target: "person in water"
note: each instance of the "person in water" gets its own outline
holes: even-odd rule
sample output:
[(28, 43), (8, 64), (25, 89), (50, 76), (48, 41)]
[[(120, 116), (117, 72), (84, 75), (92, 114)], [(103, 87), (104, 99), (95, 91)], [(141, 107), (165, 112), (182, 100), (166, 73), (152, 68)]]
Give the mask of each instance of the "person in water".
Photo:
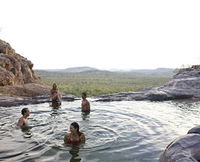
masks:
[(55, 107), (59, 107), (61, 104), (61, 96), (59, 92), (56, 84), (54, 83), (50, 92), (50, 98), (52, 102), (52, 106)]
[(70, 133), (67, 133), (64, 137), (64, 142), (68, 144), (77, 144), (84, 143), (85, 141), (85, 137), (84, 133), (80, 132), (79, 131), (79, 126), (77, 122), (73, 122), (72, 124), (71, 122), (70, 129)]
[(89, 113), (90, 111), (90, 104), (88, 100), (86, 99), (87, 97), (87, 95), (84, 91), (82, 94), (82, 103), (81, 104), (82, 112)]
[(23, 127), (21, 126), (27, 126), (28, 124), (28, 118), (30, 114), (30, 112), (28, 108), (23, 108), (21, 111), (22, 116), (18, 121), (17, 126)]

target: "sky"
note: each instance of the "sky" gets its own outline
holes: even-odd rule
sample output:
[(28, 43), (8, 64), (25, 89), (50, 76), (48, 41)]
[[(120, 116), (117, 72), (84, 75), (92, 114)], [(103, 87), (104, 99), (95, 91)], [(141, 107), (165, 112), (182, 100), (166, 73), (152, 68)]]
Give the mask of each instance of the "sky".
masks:
[(15, 50), (18, 53), (30, 60), (34, 65), (34, 69), (62, 69), (72, 67), (86, 66), (95, 67), (101, 69), (140, 69), (169, 68), (178, 68), (184, 65), (200, 64), (200, 0), (16, 0), (1, 0), (0, 19), (0, 39), (4, 40), (9, 43)]

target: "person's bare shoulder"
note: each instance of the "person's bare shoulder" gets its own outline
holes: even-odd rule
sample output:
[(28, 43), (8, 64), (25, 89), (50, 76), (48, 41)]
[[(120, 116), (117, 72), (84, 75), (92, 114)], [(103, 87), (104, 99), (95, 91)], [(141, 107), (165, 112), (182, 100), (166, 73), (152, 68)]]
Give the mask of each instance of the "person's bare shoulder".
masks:
[(22, 116), (18, 121), (17, 126), (23, 126), (24, 124), (24, 118)]

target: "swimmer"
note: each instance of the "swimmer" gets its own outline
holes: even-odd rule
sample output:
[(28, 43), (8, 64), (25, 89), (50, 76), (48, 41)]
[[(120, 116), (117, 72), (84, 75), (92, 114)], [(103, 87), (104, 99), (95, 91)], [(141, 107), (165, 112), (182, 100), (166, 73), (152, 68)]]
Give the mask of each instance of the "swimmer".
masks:
[(59, 92), (56, 84), (54, 83), (50, 92), (50, 98), (52, 102), (52, 106), (55, 107), (59, 107), (61, 104), (61, 96)]
[(82, 105), (81, 103), (82, 112), (89, 113), (90, 111), (90, 104), (88, 100), (86, 99), (87, 97), (87, 95), (84, 91), (82, 94)]
[(30, 114), (30, 112), (28, 108), (23, 108), (21, 111), (22, 116), (18, 121), (17, 126), (23, 127), (21, 126), (27, 126), (28, 124), (28, 118)]
[(70, 133), (67, 133), (64, 137), (64, 142), (68, 144), (77, 144), (84, 143), (85, 141), (85, 137), (84, 133), (80, 132), (79, 131), (79, 127), (78, 123), (74, 122), (72, 124), (71, 122), (70, 129)]

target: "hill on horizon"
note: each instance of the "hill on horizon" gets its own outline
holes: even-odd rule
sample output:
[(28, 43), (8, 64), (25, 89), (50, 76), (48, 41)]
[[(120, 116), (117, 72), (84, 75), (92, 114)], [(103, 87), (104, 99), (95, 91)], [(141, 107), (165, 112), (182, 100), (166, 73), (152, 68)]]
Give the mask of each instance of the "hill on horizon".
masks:
[(90, 71), (95, 71), (99, 69), (91, 67), (85, 66), (81, 66), (83, 67), (74, 67), (63, 69), (37, 69), (37, 71), (43, 70), (42, 71), (57, 72), (61, 72), (66, 73), (64, 72), (69, 73), (76, 73)]
[(134, 73), (149, 74), (166, 74), (164, 73), (169, 74), (173, 74), (173, 73), (175, 69), (171, 68), (158, 68), (154, 69), (140, 69), (127, 71), (130, 73)]
[(171, 73), (160, 73), (154, 74), (150, 73), (146, 74), (133, 72), (117, 72), (101, 70), (93, 70), (77, 72), (64, 72), (60, 72), (40, 70), (36, 70), (37, 75), (41, 77), (41, 83), (45, 85), (52, 86), (53, 82), (57, 84), (59, 88), (59, 90), (67, 94), (72, 94), (80, 97), (82, 92), (87, 92), (91, 96), (95, 96), (104, 94), (108, 94), (120, 92), (139, 91), (145, 88), (153, 87), (157, 87), (163, 85), (169, 81), (170, 81), (172, 77)]
[(80, 67), (74, 67), (63, 69), (36, 69), (36, 71), (43, 71), (52, 72), (69, 73), (74, 73), (91, 72), (106, 72), (123, 73), (138, 74), (151, 75), (156, 75), (160, 74), (173, 75), (175, 69), (171, 68), (164, 68), (148, 69), (141, 69), (125, 70), (121, 69), (115, 70), (103, 70), (92, 67), (84, 66)]

